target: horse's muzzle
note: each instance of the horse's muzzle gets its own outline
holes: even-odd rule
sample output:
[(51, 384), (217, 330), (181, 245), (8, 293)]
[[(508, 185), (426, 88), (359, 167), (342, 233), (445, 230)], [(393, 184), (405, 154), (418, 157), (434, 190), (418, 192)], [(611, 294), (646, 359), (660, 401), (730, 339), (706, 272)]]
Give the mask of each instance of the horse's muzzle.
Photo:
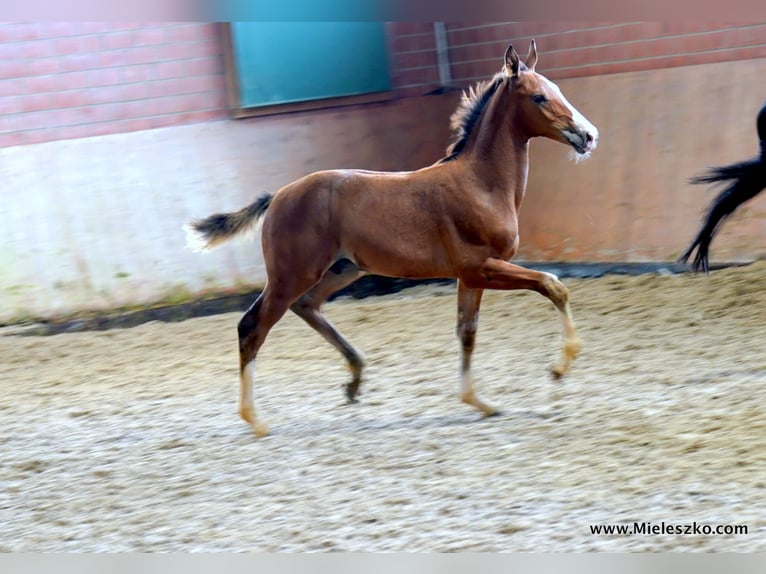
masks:
[(578, 154), (589, 154), (596, 149), (598, 142), (598, 131), (594, 128), (590, 129), (575, 130), (563, 130), (563, 135)]

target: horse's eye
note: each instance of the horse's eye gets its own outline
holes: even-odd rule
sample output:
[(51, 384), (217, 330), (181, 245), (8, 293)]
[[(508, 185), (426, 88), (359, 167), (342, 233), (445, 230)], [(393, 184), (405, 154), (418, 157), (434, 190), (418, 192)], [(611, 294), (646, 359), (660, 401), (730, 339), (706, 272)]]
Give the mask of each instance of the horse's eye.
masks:
[(542, 104), (546, 103), (548, 101), (544, 94), (534, 94), (532, 97), (533, 102), (539, 105)]

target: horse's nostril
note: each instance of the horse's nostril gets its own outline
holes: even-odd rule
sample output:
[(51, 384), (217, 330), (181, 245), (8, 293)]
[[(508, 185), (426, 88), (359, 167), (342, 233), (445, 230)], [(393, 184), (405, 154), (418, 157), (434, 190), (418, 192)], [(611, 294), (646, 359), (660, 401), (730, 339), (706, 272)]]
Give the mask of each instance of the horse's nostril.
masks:
[(586, 141), (589, 143), (593, 143), (594, 139), (594, 137), (592, 133), (588, 132), (586, 134)]

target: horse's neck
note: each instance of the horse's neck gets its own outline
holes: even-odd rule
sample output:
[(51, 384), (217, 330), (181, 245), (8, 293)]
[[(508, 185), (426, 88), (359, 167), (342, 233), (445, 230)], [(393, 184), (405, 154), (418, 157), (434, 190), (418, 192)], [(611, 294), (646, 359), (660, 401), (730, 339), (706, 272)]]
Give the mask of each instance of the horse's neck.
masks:
[(477, 128), (476, 137), (467, 145), (466, 155), (472, 156), (472, 163), (476, 168), (476, 175), (485, 182), (486, 186), (493, 189), (503, 189), (512, 198), (517, 211), (520, 207), (525, 193), (529, 165), (528, 146), (529, 138), (512, 128), (508, 114), (514, 113), (500, 96), (491, 103)]

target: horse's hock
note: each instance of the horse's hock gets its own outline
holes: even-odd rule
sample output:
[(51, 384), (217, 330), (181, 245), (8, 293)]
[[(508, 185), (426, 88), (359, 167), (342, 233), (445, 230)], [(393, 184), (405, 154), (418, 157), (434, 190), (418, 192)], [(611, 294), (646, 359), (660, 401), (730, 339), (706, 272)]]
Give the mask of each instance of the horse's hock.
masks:
[[(766, 473), (766, 362), (763, 357), (763, 326), (766, 322), (766, 263), (704, 275), (608, 276), (592, 280), (568, 280), (573, 310), (585, 344), (568, 380), (552, 382), (544, 367), (557, 359), (561, 337), (547, 300), (533, 293), (486, 293), (473, 366), (477, 389), (503, 413), (487, 420), (457, 400), (453, 286), (422, 287), (375, 299), (333, 301), (326, 306), (327, 314), (365, 353), (368, 367), (357, 405), (347, 405), (342, 387), (348, 376), (335, 351), (294, 315), (279, 323), (264, 347), (254, 392), (274, 434), (258, 442), (236, 416), (236, 313), (172, 323), (151, 323), (133, 328), (42, 337), (0, 336), (0, 441), (4, 450), (0, 472), (0, 551), (244, 551), (405, 550), (409, 551), (766, 550), (762, 504)], [(593, 535), (591, 524), (665, 523), (749, 526), (747, 535)]]

